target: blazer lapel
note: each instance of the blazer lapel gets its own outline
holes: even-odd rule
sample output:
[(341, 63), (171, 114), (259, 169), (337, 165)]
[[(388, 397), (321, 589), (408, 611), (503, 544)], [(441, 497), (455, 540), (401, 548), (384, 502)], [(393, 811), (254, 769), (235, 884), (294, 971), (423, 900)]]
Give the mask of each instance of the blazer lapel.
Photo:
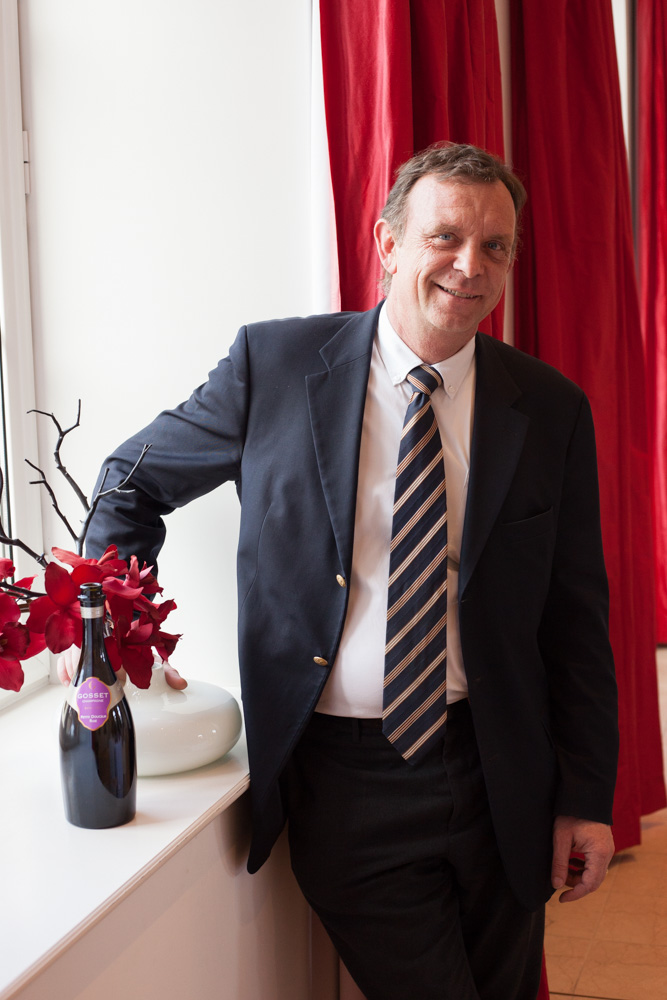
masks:
[(377, 326), (379, 307), (355, 316), (319, 351), (328, 369), (306, 377), (312, 431), (320, 476), (339, 554), (345, 574), (349, 577), (351, 570), (359, 454), (363, 416), (374, 334)]
[(529, 418), (511, 407), (522, 393), (505, 367), (490, 338), (478, 333), (476, 337), (476, 384), (469, 487), (462, 540), (459, 585), (459, 596), (463, 596), (465, 590), (510, 486), (523, 445)]

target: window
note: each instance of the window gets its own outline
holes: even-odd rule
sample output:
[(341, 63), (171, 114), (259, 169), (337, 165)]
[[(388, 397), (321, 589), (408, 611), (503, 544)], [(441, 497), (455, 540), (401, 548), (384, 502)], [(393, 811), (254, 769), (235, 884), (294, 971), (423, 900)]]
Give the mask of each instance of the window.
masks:
[[(0, 77), (0, 255), (0, 366), (2, 378), (0, 424), (0, 462), (6, 481), (2, 504), (2, 516), (5, 529), (39, 547), (42, 536), (39, 491), (29, 485), (23, 470), (25, 457), (38, 454), (35, 418), (27, 412), (35, 405), (25, 200), (26, 154), (22, 127), (17, 0), (0, 0), (0, 64), (4, 70)], [(0, 691), (0, 707), (4, 707), (48, 679), (48, 656), (28, 660), (24, 666), (26, 681), (20, 694)], [(11, 554), (20, 576), (33, 575), (35, 571), (34, 561), (15, 548)]]

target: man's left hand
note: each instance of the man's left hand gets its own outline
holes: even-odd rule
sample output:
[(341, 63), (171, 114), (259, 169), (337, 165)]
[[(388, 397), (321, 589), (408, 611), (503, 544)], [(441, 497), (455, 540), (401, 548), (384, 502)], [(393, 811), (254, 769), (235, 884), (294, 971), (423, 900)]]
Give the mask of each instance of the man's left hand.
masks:
[[(596, 890), (601, 884), (607, 872), (609, 863), (614, 853), (614, 844), (610, 826), (605, 824), (569, 816), (558, 816), (554, 822), (553, 839), (552, 884), (555, 889), (559, 889), (566, 885), (571, 888), (561, 894), (559, 902), (575, 901)], [(583, 860), (571, 857), (572, 853), (583, 855)]]
[[(68, 687), (77, 669), (81, 650), (76, 645), (72, 645), (57, 658), (57, 674), (62, 684)], [(167, 661), (163, 662), (166, 683), (175, 690), (182, 690), (186, 688), (188, 683)], [(123, 685), (126, 679), (126, 672), (121, 668), (115, 673)]]

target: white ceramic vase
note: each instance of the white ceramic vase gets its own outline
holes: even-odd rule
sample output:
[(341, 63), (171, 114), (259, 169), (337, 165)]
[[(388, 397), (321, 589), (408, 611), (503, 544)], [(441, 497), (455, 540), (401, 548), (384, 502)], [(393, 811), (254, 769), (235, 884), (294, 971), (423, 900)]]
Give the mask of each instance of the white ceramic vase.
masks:
[(139, 776), (154, 776), (188, 771), (219, 759), (232, 749), (238, 740), (242, 726), (241, 714), (237, 701), (229, 692), (217, 686), (197, 680), (189, 681), (186, 690), (178, 691), (168, 685), (161, 661), (156, 659), (151, 683), (148, 689), (140, 689), (127, 681), (125, 689), (135, 726), (137, 743), (137, 768)]

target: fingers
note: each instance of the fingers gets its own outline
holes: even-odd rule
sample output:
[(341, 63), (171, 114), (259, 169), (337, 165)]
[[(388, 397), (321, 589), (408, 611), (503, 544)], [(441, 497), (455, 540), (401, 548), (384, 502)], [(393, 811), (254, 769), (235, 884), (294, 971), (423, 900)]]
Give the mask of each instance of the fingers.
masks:
[[(554, 848), (552, 868), (552, 884), (556, 889), (566, 885), (570, 887), (560, 895), (560, 902), (572, 902), (598, 889), (607, 874), (609, 864), (614, 852), (614, 845), (610, 827), (605, 824), (582, 820), (572, 817), (557, 817), (554, 827)], [(572, 857), (573, 854), (581, 857)]]
[(172, 667), (168, 662), (163, 663), (165, 676), (168, 685), (176, 690), (182, 690), (186, 688), (188, 683), (179, 673), (176, 669)]
[[(56, 666), (58, 678), (63, 685), (68, 686), (78, 666), (80, 651), (80, 647), (73, 645), (60, 655), (57, 660)], [(178, 671), (165, 661), (164, 666), (165, 677), (169, 686), (176, 690), (182, 690), (186, 688), (188, 683), (186, 679), (181, 676)], [(119, 680), (124, 684), (126, 679), (126, 672), (122, 668), (115, 672)]]
[(73, 644), (58, 657), (56, 667), (58, 677), (61, 683), (67, 686), (73, 677), (78, 665), (80, 653), (80, 648)]

